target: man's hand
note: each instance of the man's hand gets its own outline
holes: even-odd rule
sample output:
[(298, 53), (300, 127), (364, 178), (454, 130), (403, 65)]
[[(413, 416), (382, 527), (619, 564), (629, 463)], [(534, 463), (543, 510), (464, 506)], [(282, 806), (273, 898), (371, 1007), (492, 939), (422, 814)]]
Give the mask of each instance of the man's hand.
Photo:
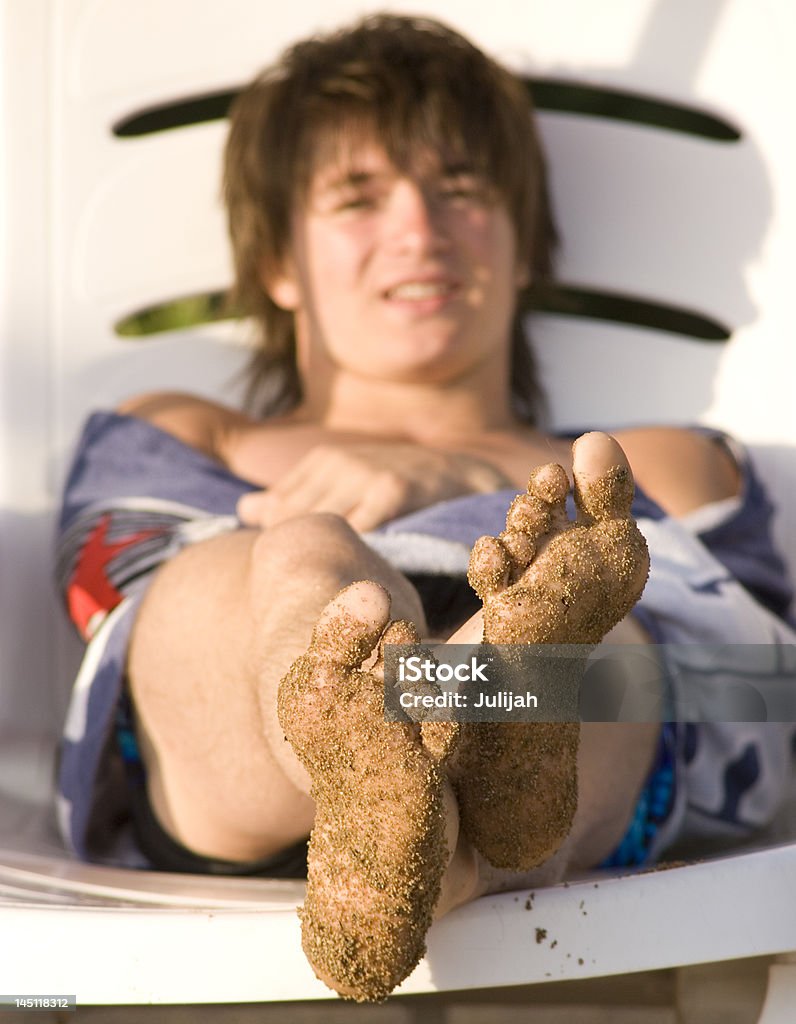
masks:
[(238, 514), (244, 525), (264, 528), (299, 515), (315, 512), (330, 512), (343, 516), (357, 531), (364, 532), (400, 515), (421, 509), (440, 501), (474, 493), (486, 493), (514, 486), (505, 474), (486, 460), (464, 454), (438, 450), (401, 442), (365, 442), (346, 445), (323, 444), (314, 448), (268, 490), (244, 495), (238, 503)]

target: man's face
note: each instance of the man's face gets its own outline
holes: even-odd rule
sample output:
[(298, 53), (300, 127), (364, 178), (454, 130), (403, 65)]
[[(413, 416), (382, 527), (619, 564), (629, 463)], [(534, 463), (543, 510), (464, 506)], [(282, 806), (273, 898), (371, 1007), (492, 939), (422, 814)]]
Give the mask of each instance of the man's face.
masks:
[(266, 284), (276, 303), (295, 311), (300, 364), (304, 372), (339, 369), (377, 380), (441, 382), (475, 369), (486, 360), (506, 358), (517, 287), (526, 281), (526, 272), (517, 266), (515, 236), (507, 211), (491, 187), (465, 166), (443, 166), (437, 161), (426, 161), (423, 170), (410, 176), (393, 167), (380, 145), (370, 144), (354, 148), (315, 173), (304, 206), (294, 214), (292, 244), (286, 271)]

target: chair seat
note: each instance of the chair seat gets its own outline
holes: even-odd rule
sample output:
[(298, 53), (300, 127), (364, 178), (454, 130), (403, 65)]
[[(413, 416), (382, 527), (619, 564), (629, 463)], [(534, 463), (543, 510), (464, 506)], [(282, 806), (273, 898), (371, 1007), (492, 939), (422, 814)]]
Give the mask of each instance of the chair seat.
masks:
[[(0, 909), (4, 932), (15, 940), (5, 945), (2, 970), (18, 990), (75, 993), (82, 1004), (249, 1002), (330, 998), (334, 995), (315, 978), (301, 950), (296, 907), (303, 899), (303, 882), (185, 876), (84, 865), (62, 857), (40, 855), (0, 849)], [(554, 887), (485, 897), (457, 910), (435, 924), (428, 935), (428, 953), (398, 992), (405, 994), (582, 979), (769, 954), (796, 947), (796, 920), (782, 895), (796, 890), (796, 845), (784, 844), (633, 875), (591, 876)]]

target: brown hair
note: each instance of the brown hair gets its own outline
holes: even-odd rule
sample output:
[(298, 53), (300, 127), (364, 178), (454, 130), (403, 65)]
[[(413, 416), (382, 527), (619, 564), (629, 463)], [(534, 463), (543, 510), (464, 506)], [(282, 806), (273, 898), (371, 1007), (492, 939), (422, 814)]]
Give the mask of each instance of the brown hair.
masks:
[[(239, 95), (231, 111), (231, 127), (225, 155), (224, 186), (235, 265), (234, 305), (256, 320), (262, 337), (249, 367), (249, 404), (271, 414), (294, 406), (301, 396), (301, 382), (296, 365), (293, 314), (275, 305), (263, 286), (264, 273), (277, 272), (289, 250), (292, 211), (306, 196), (320, 148), (353, 130), (378, 139), (397, 169), (409, 169), (419, 149), (461, 156), (492, 185), (508, 210), (516, 230), (518, 255), (530, 268), (535, 290), (550, 281), (555, 234), (547, 191), (544, 162), (533, 119), (529, 95), (523, 83), (454, 31), (432, 19), (375, 14), (347, 29), (302, 41), (288, 49), (277, 63), (265, 70)], [(518, 314), (513, 327), (512, 392), (516, 411), (525, 419), (534, 420), (540, 396), (532, 355)]]

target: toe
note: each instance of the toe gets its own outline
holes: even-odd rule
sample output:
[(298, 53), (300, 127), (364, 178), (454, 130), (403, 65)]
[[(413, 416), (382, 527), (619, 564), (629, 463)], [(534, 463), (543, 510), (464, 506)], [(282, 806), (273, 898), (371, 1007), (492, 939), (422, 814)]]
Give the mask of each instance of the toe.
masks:
[(550, 507), (552, 511), (558, 511), (563, 512), (565, 500), (569, 490), (569, 481), (563, 467), (554, 463), (549, 463), (538, 467), (531, 473), (527, 489), (528, 493)]
[(573, 473), (575, 481), (575, 499), (581, 523), (629, 517), (634, 491), (633, 476), (627, 459), (618, 442), (606, 433), (592, 432), (579, 437), (573, 445)]
[(491, 595), (504, 589), (508, 583), (511, 566), (510, 556), (500, 539), (490, 536), (483, 536), (477, 540), (471, 552), (468, 570), (468, 580), (473, 589), (482, 601)]
[(347, 667), (358, 667), (373, 650), (389, 619), (390, 597), (387, 591), (377, 583), (370, 581), (358, 581), (341, 590), (322, 612), (316, 625), (308, 653)]
[(552, 506), (533, 495), (525, 493), (517, 496), (512, 502), (506, 515), (506, 530), (512, 532), (520, 532), (528, 535), (531, 540), (535, 540), (549, 531), (553, 522)]
[(421, 641), (419, 633), (411, 621), (402, 619), (391, 622), (384, 631), (378, 643), (378, 656), (371, 670), (379, 679), (384, 679), (385, 667), (385, 645), (418, 645)]
[(419, 633), (413, 623), (407, 620), (396, 620), (390, 624), (384, 632), (381, 642), (381, 647), (385, 644), (418, 644), (420, 641)]

